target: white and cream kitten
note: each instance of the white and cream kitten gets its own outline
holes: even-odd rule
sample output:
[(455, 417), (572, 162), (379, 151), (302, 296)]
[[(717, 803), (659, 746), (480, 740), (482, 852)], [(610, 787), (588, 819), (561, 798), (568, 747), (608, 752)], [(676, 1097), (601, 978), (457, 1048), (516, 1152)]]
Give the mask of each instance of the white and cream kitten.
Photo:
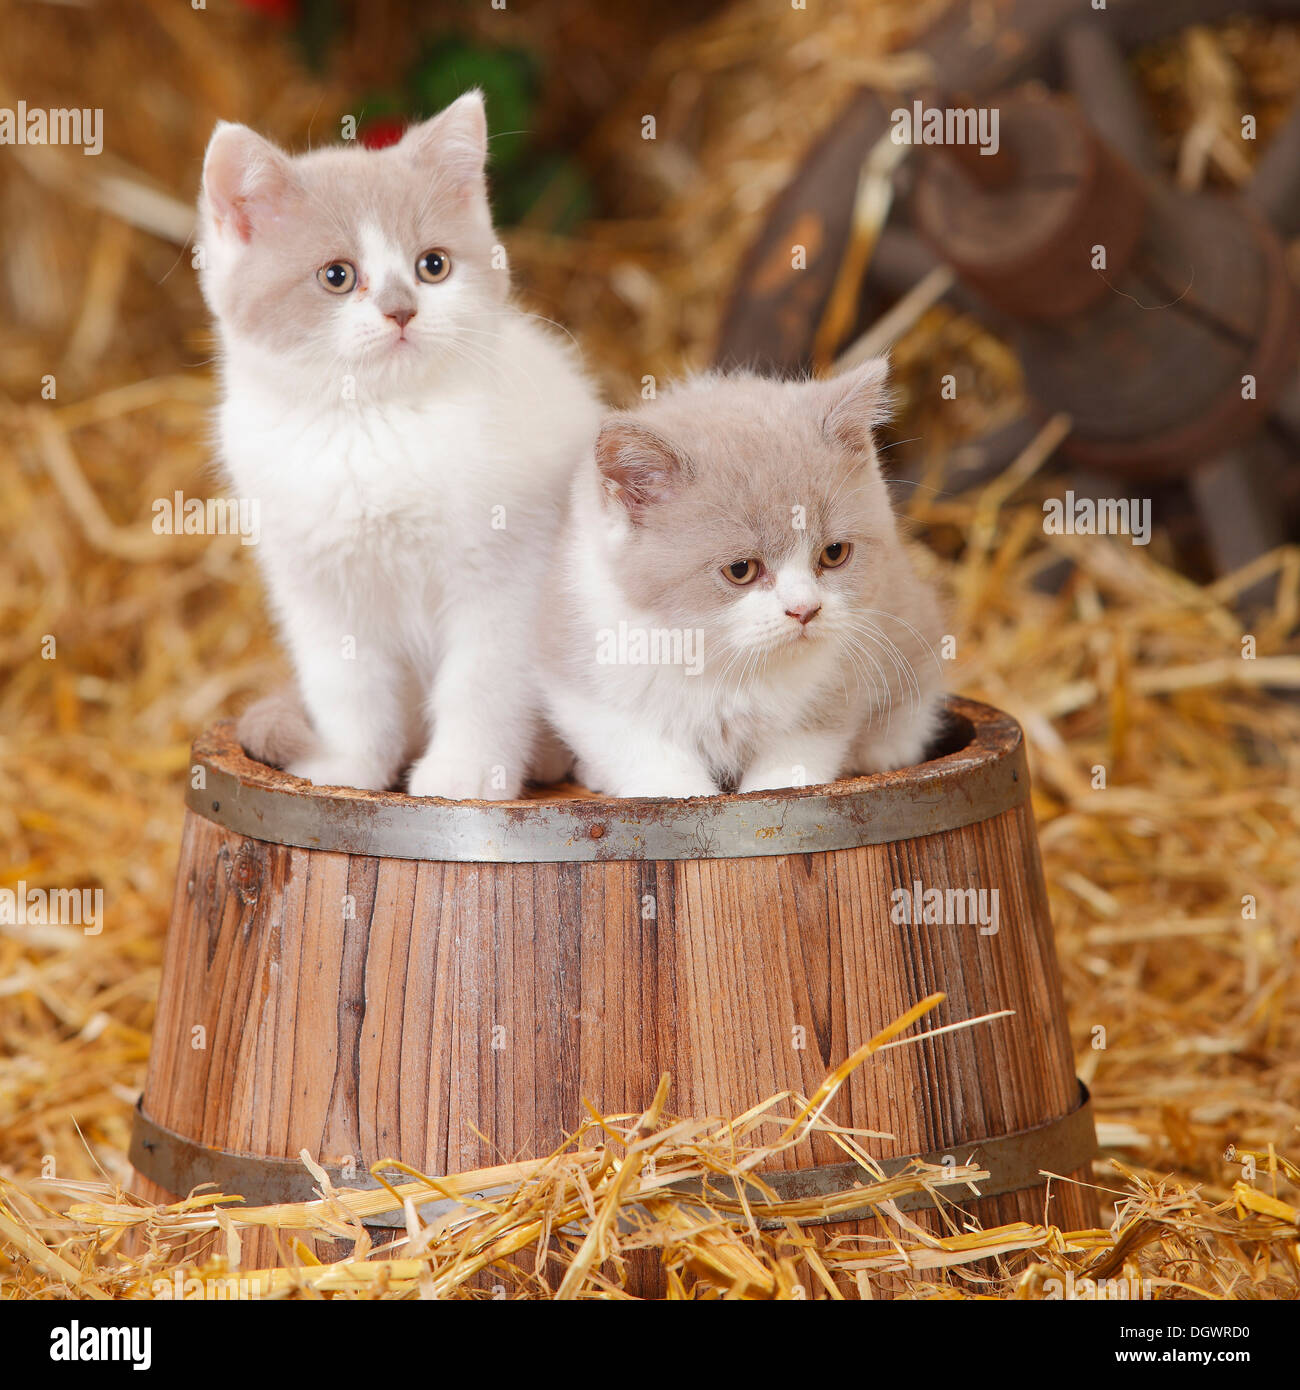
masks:
[(678, 797), (824, 783), (845, 775), (893, 768), (919, 761), (937, 731), (943, 679), (933, 645), (940, 638), (940, 605), (904, 551), (870, 434), (886, 412), (885, 363), (878, 360), (843, 378), (821, 382), (777, 382), (746, 374), (697, 378), (633, 412), (610, 415), (573, 487), (567, 531), (548, 598), (545, 691), (548, 716), (578, 754), (578, 777), (606, 794)]
[(535, 682), (536, 598), (549, 566), (571, 473), (596, 433), (599, 408), (574, 356), (533, 318), (508, 303), (508, 274), (492, 228), (484, 172), (487, 133), (482, 98), (473, 91), (383, 151), (334, 146), (291, 158), (242, 125), (219, 124), (207, 149), (200, 206), (203, 292), (221, 330), (220, 458), (237, 494), (261, 501), (261, 569), (313, 733), (280, 740), (297, 748), (287, 770), (318, 784), (389, 788), (411, 758), (410, 792), (454, 798), (510, 798), (533, 769), (539, 738)]

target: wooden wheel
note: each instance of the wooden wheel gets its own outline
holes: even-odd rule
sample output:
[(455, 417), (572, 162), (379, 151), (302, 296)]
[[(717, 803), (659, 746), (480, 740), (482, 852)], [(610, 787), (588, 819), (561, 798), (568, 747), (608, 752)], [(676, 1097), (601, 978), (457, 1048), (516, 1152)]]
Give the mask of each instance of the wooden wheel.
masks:
[[(1196, 505), (1216, 567), (1231, 569), (1287, 538), (1286, 486), (1277, 484), (1278, 457), (1294, 459), (1300, 421), (1300, 306), (1286, 266), (1282, 239), (1300, 233), (1300, 104), (1261, 158), (1249, 186), (1236, 196), (1186, 193), (1174, 187), (1162, 165), (1124, 54), (1130, 46), (1242, 10), (1242, 0), (1111, 0), (1105, 10), (1084, 10), (1072, 0), (1017, 0), (995, 31), (977, 25), (965, 8), (925, 42), (937, 76), (926, 106), (996, 105), (1001, 115), (1003, 153), (990, 161), (953, 147), (913, 147), (894, 161), (894, 211), (866, 256), (853, 227), (860, 173), (888, 145), (895, 98), (861, 92), (779, 200), (743, 266), (721, 332), (718, 359), (781, 371), (824, 369), (892, 301), (945, 265), (944, 291), (1016, 345), (1038, 413), (1068, 413), (1074, 426), (1060, 453), (1104, 482), (1119, 475), (1157, 491), (1174, 482)], [(1032, 426), (1026, 421), (973, 450), (988, 469), (1005, 465)], [(1300, 17), (1300, 0), (1264, 0), (1249, 7), (1257, 13)], [(1031, 76), (1059, 87), (1065, 95), (1004, 91)], [(791, 270), (791, 244), (817, 247), (803, 270)], [(1099, 268), (1088, 255), (1098, 245), (1106, 254)]]

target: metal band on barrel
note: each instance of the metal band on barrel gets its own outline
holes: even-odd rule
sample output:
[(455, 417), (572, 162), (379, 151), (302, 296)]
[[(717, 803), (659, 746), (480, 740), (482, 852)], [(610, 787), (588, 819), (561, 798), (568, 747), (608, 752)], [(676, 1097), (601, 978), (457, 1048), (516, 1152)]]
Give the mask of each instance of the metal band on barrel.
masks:
[(980, 823), (1025, 802), (1030, 788), (1021, 729), (1008, 715), (976, 702), (950, 697), (947, 718), (974, 735), (966, 746), (916, 767), (804, 789), (683, 799), (548, 798), (509, 802), (459, 802), (314, 787), (252, 761), (241, 751), (231, 723), (221, 723), (194, 744), (195, 771), (186, 799), (190, 811), (233, 832), (263, 842), (346, 854), (434, 861), (537, 863), (623, 860), (670, 861), (817, 853), (911, 839)]
[[(1091, 1102), (1086, 1087), (1080, 1082), (1080, 1103), (1074, 1110), (1045, 1124), (1003, 1136), (954, 1143), (942, 1151), (877, 1160), (878, 1169), (886, 1177), (897, 1176), (917, 1161), (934, 1166), (972, 1161), (991, 1175), (973, 1185), (963, 1178), (935, 1184), (952, 1189), (943, 1196), (954, 1204), (1042, 1185), (1044, 1173), (1067, 1176), (1084, 1167), (1098, 1151)], [(207, 1183), (225, 1195), (241, 1195), (250, 1207), (319, 1200), (318, 1182), (299, 1160), (250, 1155), (200, 1144), (156, 1122), (137, 1105), (129, 1157), (138, 1172), (178, 1198)], [(757, 1174), (783, 1203), (847, 1193), (871, 1177), (858, 1164), (850, 1163)], [(346, 1178), (340, 1165), (321, 1164), (332, 1184), (341, 1189), (378, 1190), (382, 1185), (365, 1170)], [(426, 1222), (458, 1209), (460, 1201), (441, 1198), (417, 1205)], [(913, 1211), (936, 1205), (929, 1192), (913, 1192), (892, 1199), (900, 1210)], [(800, 1221), (812, 1225), (872, 1215), (872, 1207), (866, 1205)], [(405, 1229), (405, 1212), (397, 1211), (363, 1217), (364, 1225)], [(711, 1180), (709, 1201), (735, 1201), (725, 1180)], [(762, 1224), (764, 1201), (753, 1187), (746, 1189), (749, 1207)], [(699, 1182), (673, 1187), (686, 1200), (701, 1193)], [(465, 1195), (490, 1200), (510, 1189), (491, 1188)]]

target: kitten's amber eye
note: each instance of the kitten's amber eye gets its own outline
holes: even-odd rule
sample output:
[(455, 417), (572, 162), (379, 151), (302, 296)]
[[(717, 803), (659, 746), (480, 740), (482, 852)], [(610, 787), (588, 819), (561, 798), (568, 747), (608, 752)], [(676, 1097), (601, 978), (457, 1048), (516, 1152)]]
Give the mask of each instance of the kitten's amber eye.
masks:
[(761, 571), (761, 565), (758, 561), (750, 559), (736, 561), (724, 567), (721, 572), (730, 582), (738, 586), (748, 585), (758, 577)]
[(439, 249), (428, 250), (417, 260), (416, 267), (417, 278), (427, 283), (438, 283), (447, 278), (451, 268), (450, 257), (446, 251)]
[(843, 565), (849, 558), (852, 552), (852, 546), (848, 543), (832, 543), (824, 548), (819, 558), (819, 565), (823, 568), (836, 568)]
[(356, 285), (357, 274), (355, 266), (345, 261), (337, 261), (323, 267), (317, 271), (317, 279), (327, 290), (337, 294), (346, 294)]

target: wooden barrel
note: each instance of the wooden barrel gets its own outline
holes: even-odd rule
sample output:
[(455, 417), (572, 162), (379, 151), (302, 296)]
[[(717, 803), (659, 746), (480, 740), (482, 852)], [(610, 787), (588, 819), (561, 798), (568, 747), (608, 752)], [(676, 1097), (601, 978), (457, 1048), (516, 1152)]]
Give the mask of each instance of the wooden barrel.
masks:
[[(1033, 819), (1022, 733), (1010, 717), (977, 702), (951, 699), (943, 745), (921, 766), (820, 787), (681, 800), (614, 800), (570, 789), (512, 803), (454, 802), (314, 787), (247, 759), (227, 722), (198, 739), (150, 1063), (131, 1154), (148, 1196), (172, 1199), (209, 1180), (256, 1203), (310, 1198), (313, 1181), (296, 1157), (304, 1148), (327, 1169), (360, 1170), (394, 1156), (424, 1173), (447, 1174), (549, 1151), (585, 1117), (584, 1097), (607, 1114), (642, 1110), (668, 1071), (677, 1115), (733, 1115), (787, 1088), (811, 1095), (829, 1069), (923, 997), (941, 990), (947, 999), (922, 1028), (1010, 1009), (1005, 1017), (881, 1053), (855, 1072), (828, 1112), (837, 1123), (893, 1134), (870, 1145), (876, 1158), (974, 1156), (993, 1176), (964, 1207), (984, 1223), (1048, 1220), (1069, 1230), (1097, 1223), (1095, 1196), (1072, 1182), (1047, 1183), (1039, 1170), (1086, 1179), (1094, 1142), (1090, 1111), (1075, 1076)], [(779, 1192), (838, 1191), (858, 1176), (829, 1136), (815, 1135), (768, 1176)], [(268, 1234), (245, 1240), (244, 1266), (276, 1262)]]

